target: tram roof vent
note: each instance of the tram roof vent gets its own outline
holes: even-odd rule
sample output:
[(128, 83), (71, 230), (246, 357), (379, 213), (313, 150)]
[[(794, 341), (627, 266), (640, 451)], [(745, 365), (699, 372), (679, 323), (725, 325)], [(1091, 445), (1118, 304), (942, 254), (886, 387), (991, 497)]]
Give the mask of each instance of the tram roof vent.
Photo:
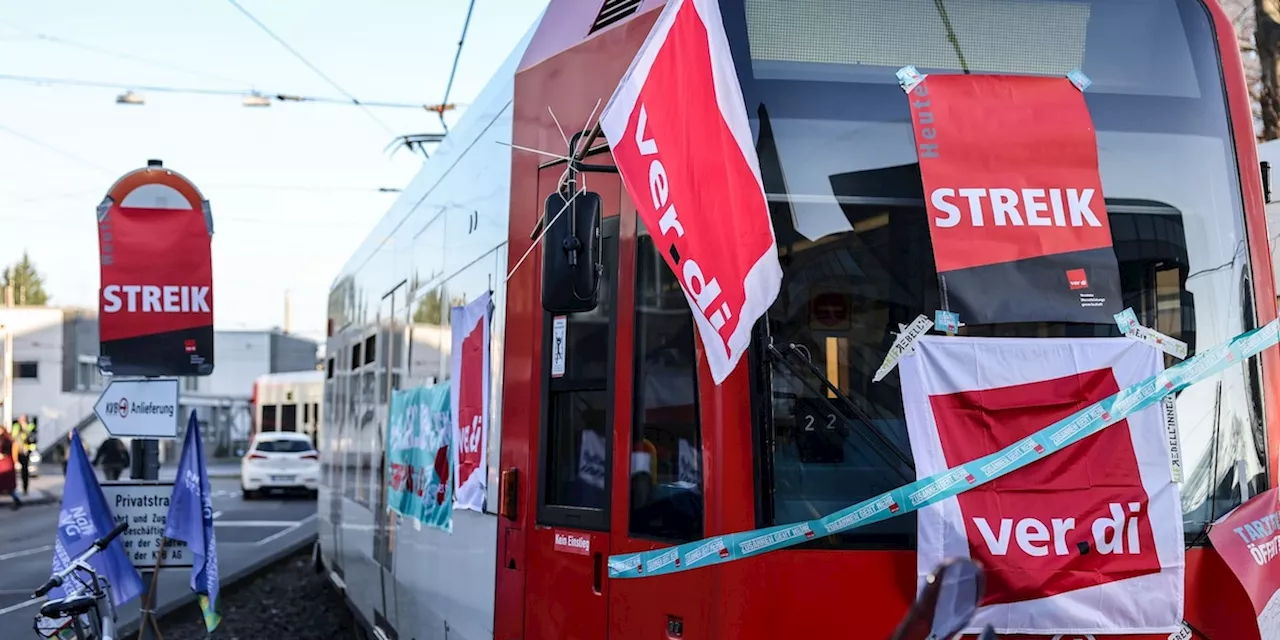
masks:
[(605, 0), (589, 32), (591, 34), (622, 21), (636, 12), (641, 4), (641, 0)]

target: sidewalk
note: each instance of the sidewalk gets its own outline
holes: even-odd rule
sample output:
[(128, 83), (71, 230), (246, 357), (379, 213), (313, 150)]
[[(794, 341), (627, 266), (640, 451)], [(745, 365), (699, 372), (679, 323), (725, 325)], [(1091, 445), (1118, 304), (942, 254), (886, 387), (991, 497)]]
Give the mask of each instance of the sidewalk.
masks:
[[(65, 478), (60, 464), (41, 464), (38, 475), (30, 477), (29, 493), (21, 496), (24, 506), (30, 506), (57, 503), (61, 501)], [(240, 477), (240, 464), (236, 462), (215, 461), (209, 463), (207, 469), (210, 478), (236, 479)], [(161, 467), (159, 474), (160, 480), (174, 480), (178, 467), (174, 464)], [(0, 509), (9, 509), (13, 503), (8, 495), (0, 495)], [(106, 478), (100, 469), (95, 469), (99, 482), (105, 482)], [(120, 481), (130, 480), (127, 472), (121, 475)]]

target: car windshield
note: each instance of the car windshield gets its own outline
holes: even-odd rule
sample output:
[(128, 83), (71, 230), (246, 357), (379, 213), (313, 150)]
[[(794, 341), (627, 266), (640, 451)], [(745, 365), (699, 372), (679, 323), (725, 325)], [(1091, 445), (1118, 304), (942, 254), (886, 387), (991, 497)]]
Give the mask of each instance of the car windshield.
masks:
[[(759, 493), (764, 524), (794, 522), (834, 511), (915, 479), (897, 371), (877, 384), (871, 380), (901, 325), (941, 307), (907, 98), (897, 83), (895, 70), (913, 64), (923, 73), (985, 73), (1059, 76), (1080, 67), (1094, 82), (1084, 95), (1097, 132), (1101, 176), (1122, 280), (1123, 307), (1133, 307), (1141, 322), (1189, 343), (1192, 354), (1256, 326), (1237, 169), (1215, 40), (1209, 15), (1199, 0), (897, 0), (890, 2), (863, 0), (743, 0), (723, 7), (752, 126), (784, 271), (783, 287), (768, 316), (768, 335), (775, 347), (806, 359), (811, 367), (755, 364), (771, 396), (762, 396)], [(1237, 367), (1179, 393), (1176, 402), (1185, 477), (1181, 490), (1188, 543), (1240, 501), (1242, 483), (1255, 493), (1266, 485), (1258, 369)], [(812, 544), (816, 546), (913, 548), (916, 526), (913, 513)], [(1038, 323), (964, 327), (960, 334), (978, 336), (1119, 336), (1116, 326)], [(816, 420), (829, 427), (831, 438), (818, 442), (796, 436)], [(823, 387), (822, 377), (853, 401), (849, 408)]]
[(259, 440), (256, 445), (256, 450), (260, 452), (285, 453), (299, 453), (308, 452), (313, 450), (312, 444), (309, 441), (297, 439), (269, 439), (265, 440)]

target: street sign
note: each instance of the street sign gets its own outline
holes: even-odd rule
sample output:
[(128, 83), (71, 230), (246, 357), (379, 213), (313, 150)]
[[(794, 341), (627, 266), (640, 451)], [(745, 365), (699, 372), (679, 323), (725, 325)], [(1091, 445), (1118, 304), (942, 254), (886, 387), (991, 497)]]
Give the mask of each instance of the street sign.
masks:
[(158, 378), (154, 379), (112, 379), (94, 406), (95, 413), (112, 436), (144, 438), (176, 438), (179, 389), (178, 380), (174, 378)]
[(213, 293), (211, 250), (212, 220), (209, 204), (191, 182), (152, 159), (147, 167), (125, 174), (110, 189), (97, 208), (100, 263), (99, 320), (100, 345), (99, 368), (105, 373), (126, 376), (205, 376), (212, 373), (214, 364)]
[[(136, 569), (154, 570), (161, 537), (164, 533), (171, 494), (174, 486), (174, 482), (105, 482), (101, 487), (113, 514), (116, 523), (129, 522), (129, 528), (120, 536), (124, 549)], [(193, 555), (184, 541), (170, 540), (165, 546), (165, 554), (160, 568), (189, 568), (193, 566)]]

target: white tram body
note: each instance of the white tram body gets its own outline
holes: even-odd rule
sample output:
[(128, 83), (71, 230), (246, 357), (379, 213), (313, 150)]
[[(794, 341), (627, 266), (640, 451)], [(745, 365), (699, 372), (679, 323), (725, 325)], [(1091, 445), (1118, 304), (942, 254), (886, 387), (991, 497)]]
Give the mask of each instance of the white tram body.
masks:
[[(536, 22), (338, 275), (330, 290), (323, 404), (326, 430), (320, 441), (322, 469), (318, 511), (320, 554), (327, 572), (368, 628), (398, 629), (401, 638), (464, 640), (493, 639), (497, 535), (497, 473), (502, 429), (501, 402), (511, 172), (512, 113), (516, 70), (536, 26)], [(384, 441), (391, 391), (446, 382), (450, 376), (450, 307), (473, 300), (487, 292), (492, 292), (490, 432), (488, 446), (488, 495), (485, 513), (454, 509), (452, 533), (419, 526), (387, 509)]]

